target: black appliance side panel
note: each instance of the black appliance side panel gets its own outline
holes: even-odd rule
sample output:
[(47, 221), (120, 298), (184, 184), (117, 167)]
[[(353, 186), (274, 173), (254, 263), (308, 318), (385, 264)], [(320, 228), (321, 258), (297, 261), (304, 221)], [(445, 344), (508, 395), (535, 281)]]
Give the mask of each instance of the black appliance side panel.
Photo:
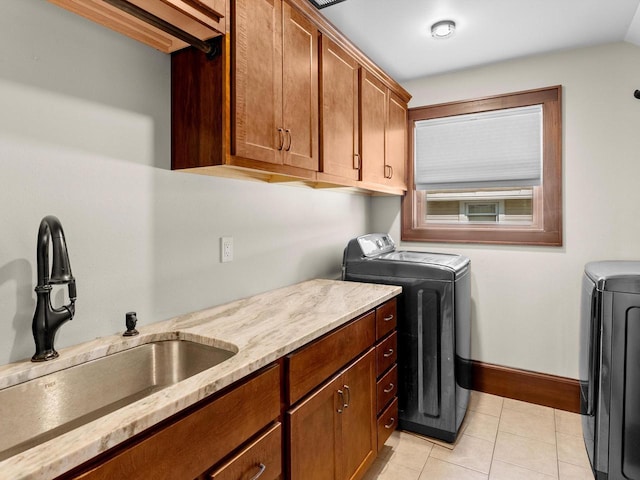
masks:
[(470, 267), (456, 276), (454, 294), (455, 305), (454, 311), (455, 333), (455, 356), (454, 354), (456, 390), (455, 396), (456, 400), (456, 431), (460, 428), (468, 407), (472, 385), (471, 336), (471, 280)]
[(459, 426), (457, 419), (455, 365), (455, 336), (453, 282), (414, 278), (385, 277), (354, 273), (346, 270), (345, 280), (396, 285), (402, 286), (404, 292), (399, 296), (397, 329), (398, 333), (399, 426), (403, 429), (443, 439), (450, 442), (454, 440)]
[(634, 307), (627, 310), (625, 357), (624, 404), (622, 428), (623, 432), (622, 471), (627, 478), (634, 479), (640, 479), (640, 307)]
[[(610, 479), (621, 479), (640, 480), (640, 295), (613, 292), (611, 367), (610, 428), (608, 474)], [(601, 443), (605, 438), (599, 438)]]
[(585, 444), (590, 462), (593, 470), (595, 465), (594, 456), (595, 438), (595, 423), (597, 391), (600, 361), (599, 357), (600, 331), (599, 296), (594, 284), (585, 273), (582, 279), (581, 303), (580, 308), (580, 335), (579, 366), (580, 404), (582, 419), (582, 427)]

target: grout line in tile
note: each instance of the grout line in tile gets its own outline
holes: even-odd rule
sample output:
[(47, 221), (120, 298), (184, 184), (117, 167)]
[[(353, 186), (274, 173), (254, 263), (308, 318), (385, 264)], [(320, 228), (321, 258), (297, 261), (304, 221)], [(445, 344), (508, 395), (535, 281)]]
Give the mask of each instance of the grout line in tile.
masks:
[(554, 430), (556, 445), (555, 443), (556, 459), (556, 470), (557, 478), (560, 479), (559, 464), (558, 437), (556, 413), (554, 408), (553, 413), (553, 418)]
[[(488, 473), (482, 472), (471, 467), (460, 465), (451, 461), (440, 459), (437, 460), (462, 468), (485, 475), (490, 478), (493, 468), (497, 443), (498, 435), (500, 431), (500, 425), (502, 421), (502, 417), (504, 410), (504, 398), (501, 397), (503, 401), (501, 406), (500, 413), (498, 417), (498, 425), (493, 442), (491, 457), (491, 461)], [(553, 426), (556, 439), (555, 450), (556, 457), (555, 468), (556, 478), (560, 479), (560, 468), (558, 436), (558, 420), (555, 413), (555, 409), (553, 409)], [(433, 444), (426, 459), (419, 471), (415, 470), (421, 477), (425, 471), (429, 458), (431, 458), (434, 449)], [(533, 472), (538, 473), (542, 473), (535, 470), (511, 463), (504, 460), (500, 460), (501, 462)], [(524, 436), (511, 433), (513, 435), (523, 438), (529, 438)], [(528, 415), (536, 416), (536, 413), (528, 413)], [(464, 435), (463, 431), (458, 435)]]
[[(551, 477), (551, 475), (520, 465), (502, 459), (497, 461), (499, 462), (513, 466), (523, 470), (527, 470), (527, 471), (547, 476)], [(492, 466), (493, 464), (493, 458), (492, 460)], [(555, 478), (559, 478), (559, 476)]]

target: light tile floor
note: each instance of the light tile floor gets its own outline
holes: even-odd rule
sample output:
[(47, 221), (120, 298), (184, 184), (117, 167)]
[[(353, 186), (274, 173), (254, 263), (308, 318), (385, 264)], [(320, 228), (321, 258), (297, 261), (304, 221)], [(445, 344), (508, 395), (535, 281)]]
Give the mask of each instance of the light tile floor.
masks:
[(468, 410), (455, 446), (436, 442), (402, 431), (394, 432), (363, 480), (593, 480), (583, 440), (579, 415), (546, 407), (473, 391)]

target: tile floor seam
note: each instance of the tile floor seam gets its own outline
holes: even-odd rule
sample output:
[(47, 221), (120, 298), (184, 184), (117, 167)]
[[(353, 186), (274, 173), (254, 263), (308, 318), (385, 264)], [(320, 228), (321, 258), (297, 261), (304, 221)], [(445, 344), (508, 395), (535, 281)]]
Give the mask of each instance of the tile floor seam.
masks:
[(500, 415), (498, 418), (498, 425), (497, 425), (493, 443), (493, 447), (492, 452), (490, 465), (489, 470), (487, 477), (488, 480), (491, 478), (491, 472), (493, 468), (493, 466), (495, 455), (495, 451), (497, 443), (498, 432), (500, 431), (500, 425), (502, 418), (502, 413), (504, 406), (504, 400), (500, 411)]
[[(562, 480), (561, 475), (570, 475), (590, 470), (571, 458), (560, 461), (560, 451), (566, 451), (566, 442), (560, 445), (559, 436), (564, 440), (582, 437), (575, 428), (575, 418), (567, 416), (558, 415), (555, 409), (551, 409), (553, 420), (552, 426), (555, 444), (533, 437), (501, 430), (500, 428), (512, 424), (512, 418), (502, 416), (506, 412), (516, 411), (534, 419), (538, 417), (549, 417), (536, 413), (516, 409), (504, 408), (504, 398), (500, 404), (500, 413), (497, 417), (483, 411), (469, 409), (468, 412), (490, 416), (498, 419), (493, 435), (487, 435), (489, 431), (486, 424), (480, 427), (478, 424), (468, 423), (459, 432), (458, 439), (464, 436), (483, 442), (493, 442), (490, 448), (490, 457), (488, 465), (473, 465), (456, 463), (459, 459), (444, 459), (433, 455), (437, 443), (426, 442), (425, 449), (428, 448), (428, 452), (421, 466), (416, 470), (417, 462), (414, 462), (413, 466), (406, 465), (401, 462), (396, 463), (396, 467), (403, 467), (407, 473), (411, 471), (410, 478), (414, 480), (414, 475), (418, 475), (415, 480), (428, 479), (435, 473), (434, 480), (440, 477), (433, 469), (437, 462), (442, 462), (441, 465), (449, 465), (445, 468), (464, 469), (465, 473), (461, 470), (458, 471), (460, 475), (482, 478), (488, 480), (494, 475), (504, 475), (508, 470), (513, 468), (520, 469), (523, 476), (529, 477), (528, 471), (535, 478), (553, 479)], [(549, 450), (548, 460), (551, 460), (551, 451), (555, 456), (555, 463), (547, 462), (547, 468), (538, 469), (536, 464), (530, 464), (526, 466), (516, 463), (511, 459), (496, 458), (496, 454), (500, 433), (511, 436), (512, 440), (519, 441), (528, 441), (539, 442), (538, 446), (542, 448), (543, 444), (548, 446), (543, 448)], [(389, 471), (381, 478), (390, 479), (389, 472), (393, 477), (393, 472)], [(466, 431), (471, 425), (475, 425), (470, 434)], [(383, 463), (395, 464), (390, 458)], [(487, 444), (484, 455), (488, 455), (489, 449)], [(574, 469), (561, 468), (561, 463), (569, 467)], [(368, 479), (373, 480), (377, 478), (377, 474)], [(562, 428), (567, 431), (560, 432), (557, 428)], [(399, 480), (400, 477), (394, 477), (394, 480)], [(455, 444), (450, 450), (455, 450)], [(479, 468), (487, 469), (487, 471), (480, 470)], [(528, 433), (521, 428), (521, 432)], [(495, 425), (493, 421), (488, 423)], [(451, 475), (452, 471), (445, 475)], [(454, 477), (445, 476), (449, 479)]]
[[(466, 466), (462, 465), (443, 459), (435, 457), (431, 457), (437, 460), (446, 463), (450, 465), (453, 465), (457, 467), (472, 471), (473, 472), (479, 473), (483, 475), (489, 475), (489, 473), (484, 472), (471, 467)], [(426, 465), (427, 461), (426, 463), (425, 461), (425, 467)]]
[(529, 439), (530, 440), (534, 440), (549, 445), (553, 445), (557, 448), (557, 436), (555, 430), (554, 432), (554, 436), (556, 441), (552, 443), (538, 438), (527, 436), (512, 432), (504, 430), (499, 430), (498, 432), (508, 433), (508, 434), (521, 438)]
[[(505, 460), (501, 459), (497, 460), (496, 461), (524, 470), (538, 474), (550, 477), (552, 477), (552, 476), (546, 473), (527, 467)], [(559, 476), (555, 478), (559, 479)], [(493, 463), (493, 458), (492, 460), (492, 465)]]
[(556, 417), (556, 412), (554, 408), (553, 413), (554, 434), (555, 440), (556, 462), (556, 468), (557, 478), (560, 479), (559, 462), (559, 457), (557, 428), (558, 428)]

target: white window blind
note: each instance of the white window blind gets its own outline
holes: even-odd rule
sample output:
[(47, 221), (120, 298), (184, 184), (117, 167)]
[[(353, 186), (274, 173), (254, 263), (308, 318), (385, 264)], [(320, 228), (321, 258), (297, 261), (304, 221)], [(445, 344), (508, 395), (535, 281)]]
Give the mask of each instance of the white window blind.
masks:
[(536, 186), (541, 184), (542, 166), (542, 104), (420, 121), (415, 122), (414, 138), (415, 190), (428, 190), (505, 187), (520, 186)]

